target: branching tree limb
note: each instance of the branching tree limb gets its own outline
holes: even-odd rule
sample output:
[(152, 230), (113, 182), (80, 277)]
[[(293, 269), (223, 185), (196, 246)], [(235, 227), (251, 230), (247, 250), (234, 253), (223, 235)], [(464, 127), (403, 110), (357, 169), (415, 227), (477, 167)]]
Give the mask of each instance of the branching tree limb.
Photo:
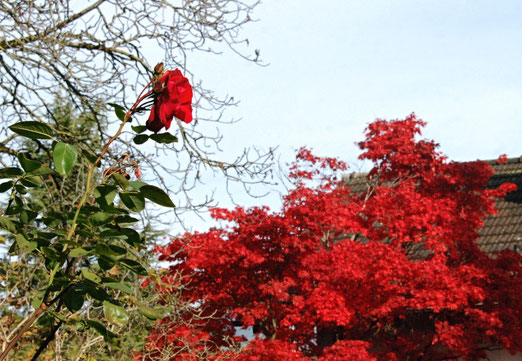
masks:
[[(163, 60), (169, 68), (180, 68), (193, 80), (197, 123), (189, 127), (179, 124), (178, 137), (184, 141), (175, 149), (188, 151), (188, 156), (168, 162), (158, 160), (157, 155), (162, 153), (161, 147), (156, 149), (156, 155), (144, 154), (134, 147), (129, 137), (119, 144), (117, 152), (124, 148), (137, 159), (142, 158), (152, 172), (151, 176), (178, 195), (178, 210), (206, 205), (210, 201), (191, 194), (194, 185), (216, 172), (223, 174), (228, 182), (245, 182), (245, 190), (250, 191), (250, 185), (268, 179), (272, 153), (255, 151), (246, 152), (228, 163), (214, 159), (221, 137), (219, 131), (200, 133), (197, 126), (203, 122), (221, 122), (224, 109), (237, 103), (231, 98), (221, 98), (202, 86), (201, 82), (192, 75), (186, 65), (188, 54), (199, 51), (219, 53), (226, 46), (249, 60), (258, 62), (258, 53), (247, 54), (248, 39), (242, 37), (241, 28), (252, 20), (251, 13), (258, 4), (258, 0), (187, 0), (181, 1), (167, 0), (143, 1), (129, 0), (100, 0), (88, 2), (71, 0), (54, 1), (48, 0), (8, 0), (0, 2), (0, 117), (2, 124), (0, 131), (6, 138), (11, 135), (7, 127), (17, 121), (26, 120), (46, 121), (53, 118), (53, 100), (63, 98), (74, 105), (78, 114), (90, 114), (96, 122), (97, 138), (106, 139), (107, 118), (102, 117), (107, 102), (124, 102), (136, 95), (131, 93), (144, 86), (151, 76), (152, 68), (149, 62)], [(12, 156), (19, 138), (11, 138), (0, 142), (0, 152)], [(162, 49), (163, 59), (146, 59), (143, 53), (155, 48)], [(174, 176), (180, 180), (174, 185), (164, 179), (168, 176)], [(53, 127), (60, 129), (61, 125), (56, 122)]]

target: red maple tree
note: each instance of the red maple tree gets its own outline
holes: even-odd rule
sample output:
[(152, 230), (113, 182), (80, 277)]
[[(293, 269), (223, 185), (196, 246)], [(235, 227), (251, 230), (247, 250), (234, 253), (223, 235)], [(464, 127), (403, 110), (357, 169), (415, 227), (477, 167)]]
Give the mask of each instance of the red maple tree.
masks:
[[(448, 161), (437, 149), (438, 145), (432, 141), (418, 139), (425, 122), (411, 115), (405, 119), (391, 121), (377, 120), (368, 126), (365, 140), (359, 143), (362, 153), (359, 158), (373, 162), (365, 191), (354, 192), (331, 175), (345, 170), (347, 165), (335, 159), (314, 157), (307, 149), (301, 149), (291, 170), (296, 186), (285, 196), (282, 210), (274, 213), (265, 207), (226, 209), (213, 209), (214, 219), (226, 221), (224, 226), (204, 232), (187, 233), (160, 250), (161, 260), (173, 262), (169, 272), (184, 275), (189, 283), (183, 297), (200, 311), (201, 321), (181, 326), (170, 325), (167, 319), (160, 321), (148, 339), (149, 359), (166, 347), (175, 348), (177, 343), (184, 346), (170, 360), (198, 360), (197, 352), (206, 349), (206, 359), (218, 360), (232, 358), (243, 361), (296, 360), (338, 361), (343, 360), (445, 360), (452, 359), (479, 360), (490, 347), (504, 348), (512, 352), (522, 351), (521, 255), (512, 251), (505, 251), (492, 257), (480, 251), (474, 242), (486, 216), (495, 213), (494, 200), (515, 189), (514, 184), (506, 184), (495, 190), (487, 190), (486, 185), (493, 172), (486, 163), (479, 161), (463, 163)], [(239, 328), (252, 330), (254, 337), (247, 342), (236, 335)], [(233, 354), (227, 346), (230, 341), (246, 343), (241, 352)]]

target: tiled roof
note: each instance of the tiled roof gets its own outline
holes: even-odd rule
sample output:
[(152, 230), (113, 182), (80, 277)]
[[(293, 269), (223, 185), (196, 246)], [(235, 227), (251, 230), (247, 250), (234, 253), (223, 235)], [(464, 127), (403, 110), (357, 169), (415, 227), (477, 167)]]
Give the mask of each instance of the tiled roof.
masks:
[(500, 164), (496, 161), (485, 161), (494, 168), (495, 173), (491, 178), (488, 184), (488, 188), (496, 188), (500, 185), (507, 182), (515, 183), (518, 187), (516, 191), (507, 194), (505, 198), (496, 202), (497, 214), (489, 217), (485, 220), (484, 226), (479, 233), (478, 243), (481, 250), (491, 253), (500, 251), (506, 249), (510, 249), (522, 252), (522, 157), (509, 159), (505, 164)]
[[(521, 157), (508, 159), (506, 163), (500, 164), (495, 160), (485, 161), (491, 166), (495, 172), (488, 183), (487, 188), (494, 189), (500, 185), (507, 182), (515, 183), (518, 187), (517, 190), (506, 195), (504, 199), (497, 201), (495, 206), (498, 211), (498, 213), (487, 218), (483, 227), (479, 232), (479, 237), (477, 241), (480, 249), (489, 253), (493, 253), (508, 249), (515, 250), (522, 253), (522, 155)], [(353, 173), (343, 176), (344, 184), (350, 187), (353, 192), (360, 193), (366, 191), (368, 187), (367, 173)], [(419, 250), (412, 250), (413, 254), (419, 252)]]

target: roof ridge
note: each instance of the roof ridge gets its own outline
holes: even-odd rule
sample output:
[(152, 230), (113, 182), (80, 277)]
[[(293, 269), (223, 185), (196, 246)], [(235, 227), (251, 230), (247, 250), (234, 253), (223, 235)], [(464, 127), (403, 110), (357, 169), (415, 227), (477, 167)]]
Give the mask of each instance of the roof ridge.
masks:
[(499, 159), (487, 160), (481, 160), (484, 162), (491, 165), (502, 164), (513, 164), (522, 163), (522, 155), (518, 157), (508, 158), (502, 161), (497, 160)]

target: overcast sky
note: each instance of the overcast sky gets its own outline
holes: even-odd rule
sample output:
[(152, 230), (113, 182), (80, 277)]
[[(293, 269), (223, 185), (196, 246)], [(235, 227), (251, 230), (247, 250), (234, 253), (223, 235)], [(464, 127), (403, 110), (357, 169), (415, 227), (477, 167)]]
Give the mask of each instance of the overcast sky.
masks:
[(279, 154), (284, 161), (292, 159), (294, 149), (304, 146), (310, 147), (319, 155), (336, 156), (353, 163), (359, 153), (353, 143), (362, 139), (362, 133), (367, 123), (377, 118), (401, 118), (413, 112), (428, 123), (423, 135), (440, 143), (442, 152), (454, 160), (494, 159), (504, 152), (511, 157), (522, 156), (522, 0), (433, 0), (331, 0), (320, 5), (319, 1), (301, 0), (264, 1), (253, 14), (259, 21), (244, 27), (244, 33), (251, 43), (250, 52), (261, 49), (261, 58), (270, 66), (262, 67), (249, 63), (229, 52), (219, 56), (198, 54), (189, 55), (188, 68), (218, 93), (232, 95), (241, 101), (239, 107), (228, 112), (229, 117), (242, 118), (242, 122), (223, 128), (225, 154), (250, 146), (279, 146)]

